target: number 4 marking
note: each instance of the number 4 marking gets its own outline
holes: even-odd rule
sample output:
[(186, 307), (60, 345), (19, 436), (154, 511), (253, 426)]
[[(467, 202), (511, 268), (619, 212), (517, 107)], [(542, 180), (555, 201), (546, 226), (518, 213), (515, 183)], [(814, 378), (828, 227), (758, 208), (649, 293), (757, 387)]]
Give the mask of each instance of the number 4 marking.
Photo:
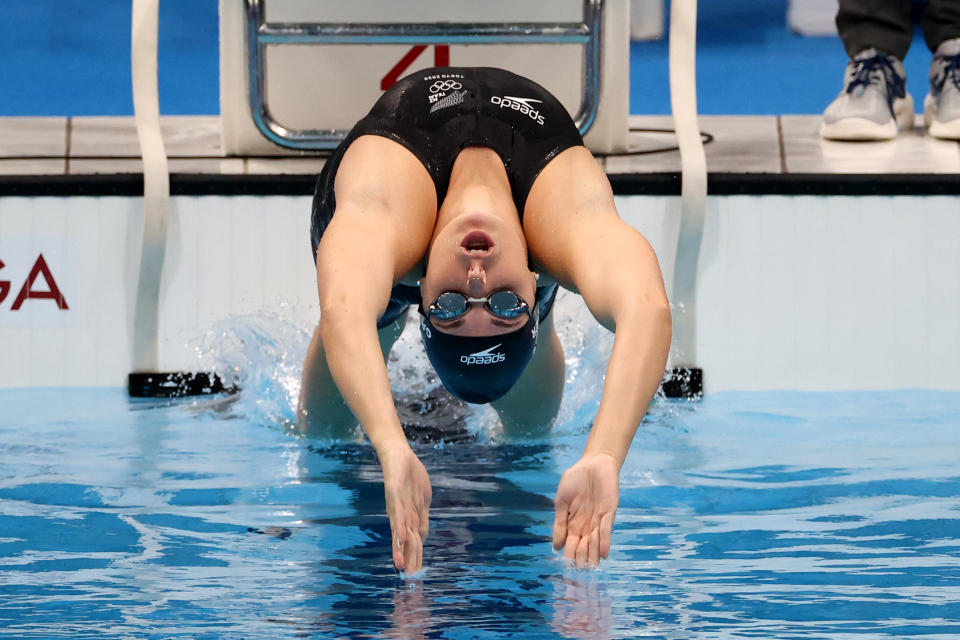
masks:
[[(416, 45), (411, 48), (389, 72), (381, 79), (381, 90), (386, 90), (393, 86), (404, 72), (407, 70), (426, 49), (428, 45)], [(444, 67), (449, 66), (449, 45), (434, 45), (434, 66), (439, 67)]]

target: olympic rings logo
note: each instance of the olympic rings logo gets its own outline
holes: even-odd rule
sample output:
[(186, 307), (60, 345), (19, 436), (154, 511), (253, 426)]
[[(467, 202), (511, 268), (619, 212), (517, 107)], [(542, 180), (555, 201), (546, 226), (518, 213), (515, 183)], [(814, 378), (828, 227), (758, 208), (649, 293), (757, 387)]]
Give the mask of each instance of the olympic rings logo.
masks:
[(443, 92), (453, 90), (458, 90), (462, 88), (462, 84), (454, 80), (438, 80), (432, 84), (429, 90), (432, 93)]

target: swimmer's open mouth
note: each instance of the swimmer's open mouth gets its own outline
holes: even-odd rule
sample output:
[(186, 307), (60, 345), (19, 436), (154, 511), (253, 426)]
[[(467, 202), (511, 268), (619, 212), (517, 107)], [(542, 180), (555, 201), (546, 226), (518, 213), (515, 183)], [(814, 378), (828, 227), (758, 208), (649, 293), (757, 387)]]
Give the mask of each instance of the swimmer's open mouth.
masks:
[(463, 239), (461, 243), (462, 248), (471, 254), (483, 255), (489, 253), (494, 245), (492, 238), (487, 234), (479, 230), (475, 230), (467, 234)]

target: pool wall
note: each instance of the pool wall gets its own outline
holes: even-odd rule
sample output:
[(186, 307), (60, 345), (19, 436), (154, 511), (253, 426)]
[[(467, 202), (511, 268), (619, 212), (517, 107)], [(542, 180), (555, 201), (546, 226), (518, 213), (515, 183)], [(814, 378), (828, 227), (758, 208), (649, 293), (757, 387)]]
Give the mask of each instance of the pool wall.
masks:
[[(787, 389), (810, 390), (918, 388), (960, 390), (960, 216), (953, 196), (759, 196), (711, 196), (704, 235), (697, 303), (699, 364), (704, 368), (706, 391)], [(132, 311), (142, 216), (139, 197), (0, 197), (0, 388), (59, 386), (124, 386), (131, 359)], [(316, 281), (308, 243), (310, 198), (305, 196), (177, 196), (173, 198), (161, 309), (160, 363), (163, 369), (197, 368), (199, 344), (217, 340), (215, 332), (243, 314), (271, 314), (309, 329), (317, 320)], [(669, 290), (679, 218), (679, 199), (673, 196), (617, 196), (620, 215), (649, 238), (658, 253)]]

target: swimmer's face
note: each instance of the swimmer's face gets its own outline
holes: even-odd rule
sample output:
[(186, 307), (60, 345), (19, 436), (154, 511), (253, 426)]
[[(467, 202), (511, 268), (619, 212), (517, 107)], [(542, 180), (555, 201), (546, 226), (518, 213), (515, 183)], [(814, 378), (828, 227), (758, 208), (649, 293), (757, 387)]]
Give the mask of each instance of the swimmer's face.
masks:
[[(493, 292), (506, 289), (513, 291), (531, 305), (535, 302), (536, 278), (527, 267), (528, 262), (526, 246), (520, 225), (513, 226), (493, 215), (482, 213), (472, 213), (457, 217), (436, 233), (428, 255), (426, 275), (421, 279), (422, 303), (425, 309), (441, 294), (448, 291), (457, 291), (474, 298), (486, 297)], [(528, 320), (527, 314), (508, 320), (498, 318), (489, 313), (482, 304), (472, 304), (466, 315), (447, 323), (431, 317), (430, 322), (441, 331), (455, 335), (472, 336), (483, 336), (509, 333), (523, 326)]]

